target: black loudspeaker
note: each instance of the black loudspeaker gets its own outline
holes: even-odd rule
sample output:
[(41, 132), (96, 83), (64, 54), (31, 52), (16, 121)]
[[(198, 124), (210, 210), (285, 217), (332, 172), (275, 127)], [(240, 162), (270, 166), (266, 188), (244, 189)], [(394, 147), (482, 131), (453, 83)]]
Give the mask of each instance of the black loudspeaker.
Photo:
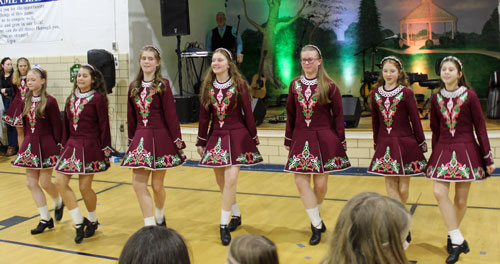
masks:
[(266, 106), (265, 105), (262, 99), (258, 99), (255, 104), (255, 107), (253, 103), (252, 104), (252, 108), (253, 114), (255, 121), (256, 126), (258, 126), (263, 123), (263, 121), (267, 112)]
[(112, 90), (116, 84), (115, 65), (114, 57), (112, 53), (107, 51), (103, 49), (92, 49), (87, 52), (87, 59), (88, 63), (98, 69), (102, 73), (105, 80), (107, 92), (112, 94)]
[(199, 109), (200, 105), (198, 95), (175, 95), (174, 98), (176, 109), (177, 115), (180, 123), (184, 124), (189, 123), (197, 122), (199, 117)]
[(344, 123), (346, 128), (354, 128), (358, 126), (360, 120), (361, 114), (361, 105), (360, 101), (358, 97), (347, 96), (343, 96), (342, 99), (343, 110), (344, 118)]
[(188, 0), (160, 0), (161, 10), (161, 14), (162, 36), (190, 35), (189, 10), (188, 5)]
[(492, 119), (496, 119), (500, 118), (500, 73), (499, 71), (495, 71), (491, 73), (489, 83), (489, 91), (487, 105), (487, 109), (486, 113), (488, 118)]

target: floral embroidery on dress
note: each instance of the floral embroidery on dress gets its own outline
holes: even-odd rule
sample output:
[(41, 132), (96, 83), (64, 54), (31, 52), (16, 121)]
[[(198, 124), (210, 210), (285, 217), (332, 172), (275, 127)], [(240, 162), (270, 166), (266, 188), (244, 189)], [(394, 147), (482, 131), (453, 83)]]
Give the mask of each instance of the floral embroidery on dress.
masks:
[[(141, 115), (144, 126), (147, 126), (148, 121), (148, 117), (150, 113), (150, 106), (152, 102), (153, 98), (157, 91), (157, 89), (151, 90), (151, 83), (143, 82), (142, 87), (143, 88), (141, 92), (135, 96), (134, 101), (136, 105), (139, 109), (139, 114)], [(160, 83), (158, 87), (160, 87), (161, 83)]]
[(180, 165), (182, 161), (181, 157), (177, 154), (173, 155), (166, 155), (159, 157), (157, 157), (155, 163), (155, 167), (159, 168), (166, 167), (164, 168), (172, 167), (178, 165)]
[(105, 161), (92, 161), (94, 162), (86, 163), (85, 168), (85, 173), (88, 173), (105, 171), (107, 167)]
[(79, 93), (81, 92), (77, 89), (72, 95), (70, 101), (70, 106), (69, 104), (70, 111), (73, 115), (73, 126), (75, 130), (77, 130), (79, 119), (79, 117), (84, 108), (84, 107), (87, 103), (91, 101), (94, 96), (95, 91), (93, 90), (90, 91), (85, 93)]
[[(299, 81), (298, 79), (295, 83), (295, 89), (297, 93), (297, 97), (298, 101), (302, 108), (302, 111), (305, 117), (305, 121), (308, 128), (311, 122), (311, 118), (314, 112), (313, 109), (317, 102), (318, 96), (318, 88), (317, 90), (316, 88), (314, 92), (311, 92), (311, 90), (310, 85), (317, 84), (317, 82), (309, 81), (308, 80), (304, 81), (306, 79), (304, 78), (303, 78)], [(302, 93), (303, 89), (301, 82), (307, 82), (307, 88), (304, 93), (305, 94)]]
[(464, 164), (459, 163), (457, 159), (456, 153), (457, 152), (453, 151), (451, 159), (447, 164), (441, 164), (441, 166), (437, 167), (437, 175), (435, 175), (439, 178), (443, 177), (445, 179), (469, 179), (470, 177), (470, 168), (469, 168)]
[(47, 158), (43, 159), (42, 163), (42, 167), (45, 168), (50, 168), (55, 166), (59, 157), (59, 155), (53, 155)]
[(207, 150), (202, 159), (202, 164), (222, 165), (229, 164), (229, 154), (227, 150), (222, 149), (221, 145), (221, 139), (220, 136), (214, 148), (210, 150)]
[(13, 126), (22, 126), (23, 124), (22, 119), (22, 115), (17, 116), (13, 118), (7, 115), (3, 115), (2, 118), (2, 119), (5, 123), (10, 125)]
[(82, 170), (82, 166), (83, 164), (80, 159), (77, 159), (76, 156), (76, 150), (77, 149), (73, 148), (73, 152), (71, 157), (66, 159), (63, 159), (59, 166), (58, 165), (58, 170), (64, 171), (67, 172), (79, 172)]
[(289, 158), (289, 163), (288, 167), (291, 171), (291, 169), (295, 169), (297, 171), (315, 171), (320, 172), (321, 164), (321, 162), (318, 157), (316, 157), (310, 153), (309, 144), (306, 140), (303, 150), (301, 154), (297, 155), (293, 155), (293, 157)]
[(469, 93), (465, 92), (458, 96), (456, 104), (454, 106), (453, 99), (455, 97), (449, 97), (449, 100), (445, 107), (445, 100), (442, 95), (438, 93), (436, 98), (438, 103), (440, 107), (440, 111), (445, 120), (446, 124), (449, 128), (450, 132), (453, 138), (455, 133), (455, 128), (457, 124), (457, 120), (462, 106), (468, 98), (468, 94)]
[[(227, 88), (227, 84), (227, 83), (232, 84), (232, 80), (229, 81), (225, 83), (223, 87), (226, 87), (226, 88), (221, 88), (221, 86), (217, 85), (215, 80), (214, 83), (213, 88), (210, 90), (211, 100), (212, 105), (216, 111), (216, 116), (217, 116), (220, 127), (221, 129), (224, 124), (224, 120), (227, 114), (227, 110), (229, 106), (231, 101), (230, 101), (234, 93), (235, 86), (231, 85), (227, 91), (226, 95), (224, 98), (222, 91), (222, 90)], [(216, 87), (218, 89), (218, 93), (219, 94), (215, 95), (215, 91)]]
[(421, 160), (419, 161), (414, 161), (410, 163), (406, 164), (404, 164), (404, 172), (407, 174), (413, 174), (420, 173), (424, 172), (425, 169), (427, 164), (426, 160)]
[[(389, 99), (391, 97), (385, 97), (385, 102), (381, 102), (383, 101), (381, 95), (380, 96), (381, 91), (385, 92), (382, 87), (379, 87), (378, 92), (380, 93), (375, 93), (375, 99), (380, 111), (382, 114), (384, 121), (388, 134), (390, 134), (392, 129), (393, 118), (397, 110), (397, 106), (401, 101), (404, 94), (405, 93), (401, 92), (395, 96), (392, 102), (392, 105)], [(397, 88), (401, 88), (401, 85), (400, 87)], [(402, 89), (397, 89), (400, 90)]]
[(248, 152), (244, 153), (241, 153), (236, 160), (237, 161), (241, 163), (248, 164), (252, 164), (257, 163), (263, 161), (263, 159), (260, 153), (256, 152)]
[(34, 133), (36, 124), (36, 114), (35, 110), (37, 106), (40, 101), (40, 97), (32, 97), (32, 104), (30, 108), (30, 112), (28, 113), (28, 117), (31, 130), (32, 133)]
[(38, 167), (40, 161), (39, 157), (31, 153), (31, 144), (29, 143), (26, 149), (23, 153), (19, 153), (16, 158), (13, 162), (14, 165), (28, 166), (33, 167)]
[(124, 157), (123, 165), (126, 166), (143, 166), (148, 165), (146, 166), (152, 167), (152, 165), (154, 158), (151, 154), (151, 152), (148, 152), (144, 147), (144, 139), (142, 136), (136, 149), (132, 151), (131, 150), (125, 158)]
[(329, 159), (324, 166), (324, 168), (330, 170), (341, 169), (349, 167), (351, 165), (350, 162), (347, 157), (334, 157), (336, 158)]
[(371, 170), (375, 172), (386, 173), (399, 173), (401, 165), (396, 160), (391, 157), (391, 154), (389, 146), (387, 146), (384, 157), (378, 158), (377, 158), (372, 162), (372, 166)]

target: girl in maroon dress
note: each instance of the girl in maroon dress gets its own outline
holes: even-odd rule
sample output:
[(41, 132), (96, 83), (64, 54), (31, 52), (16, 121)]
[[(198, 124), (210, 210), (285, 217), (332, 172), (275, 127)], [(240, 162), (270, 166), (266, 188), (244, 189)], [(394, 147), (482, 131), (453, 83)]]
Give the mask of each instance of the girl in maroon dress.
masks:
[[(68, 97), (65, 105), (62, 143), (63, 147), (62, 153), (56, 165), (56, 185), (67, 207), (76, 227), (75, 243), (81, 243), (84, 237), (92, 237), (98, 227), (96, 212), (97, 197), (91, 186), (94, 174), (106, 171), (109, 167), (109, 157), (111, 153), (111, 139), (108, 112), (108, 104), (104, 80), (101, 73), (91, 65), (85, 64), (80, 67), (77, 75), (72, 93)], [(82, 216), (74, 193), (68, 184), (72, 174), (79, 174), (79, 187), (88, 212), (88, 219)]]
[[(432, 97), (431, 106), (432, 153), (427, 166), (427, 178), (434, 180), (434, 195), (438, 203), (440, 211), (448, 229), (448, 239), (447, 248), (449, 255), (445, 263), (454, 263), (458, 260), (460, 253), (469, 253), (469, 247), (460, 231), (459, 227), (467, 209), (467, 198), (472, 181), (482, 181), (494, 171), (495, 167), (487, 133), (484, 117), (478, 97), (474, 91), (468, 88), (463, 71), (463, 64), (458, 58), (450, 56), (443, 59), (440, 64), (441, 90)], [(450, 182), (455, 182), (455, 194), (454, 203), (448, 198)]]
[(23, 141), (24, 136), (23, 119), (22, 115), (24, 104), (25, 97), (28, 90), (28, 87), (26, 83), (26, 76), (31, 67), (28, 59), (22, 57), (17, 60), (17, 69), (14, 73), (12, 81), (13, 85), (14, 98), (8, 109), (2, 118), (5, 123), (12, 126), (16, 127), (18, 138), (18, 145), (20, 145)]
[[(201, 88), (201, 102), (199, 118), (198, 140), (196, 144), (198, 152), (201, 157), (200, 166), (213, 167), (217, 182), (222, 193), (222, 205), (220, 225), (220, 233), (222, 245), (229, 245), (231, 238), (230, 232), (236, 229), (241, 223), (241, 214), (236, 199), (236, 189), (238, 174), (241, 166), (251, 166), (263, 161), (262, 157), (256, 147), (259, 143), (254, 119), (251, 107), (251, 100), (248, 90), (248, 85), (243, 79), (234, 62), (231, 53), (223, 47), (215, 50), (212, 58), (211, 71), (206, 75)], [(229, 223), (229, 218), (232, 213), (232, 217)], [(210, 120), (212, 125), (209, 130)]]
[[(186, 158), (182, 150), (186, 146), (182, 138), (174, 101), (169, 82), (161, 77), (161, 61), (160, 54), (157, 48), (153, 46), (146, 46), (140, 51), (139, 56), (140, 69), (135, 81), (130, 84), (128, 100), (127, 118), (128, 126), (129, 148), (125, 155), (121, 166), (133, 168), (133, 185), (143, 214), (145, 226), (154, 225), (166, 226), (164, 214), (165, 193), (164, 184), (165, 170), (183, 165)], [(153, 213), (153, 200), (147, 188), (148, 180), (151, 173), (156, 217)]]
[(28, 72), (26, 80), (29, 90), (26, 95), (24, 111), (22, 112), (25, 136), (16, 159), (12, 162), (12, 166), (26, 168), (27, 186), (31, 193), (41, 216), (41, 220), (36, 228), (31, 230), (31, 234), (41, 234), (46, 228), (50, 229), (54, 227), (54, 219), (50, 216), (45, 196), (40, 186), (49, 194), (54, 202), (55, 208), (55, 218), (57, 222), (62, 219), (64, 205), (55, 185), (51, 182), (52, 169), (55, 165), (60, 152), (61, 131), (62, 125), (58, 105), (55, 98), (47, 94), (47, 75), (46, 71), (38, 67), (34, 67)]
[[(285, 171), (294, 173), (296, 184), (307, 213), (311, 221), (311, 227), (312, 235), (309, 242), (313, 246), (320, 242), (322, 233), (326, 231), (326, 227), (320, 217), (320, 208), (327, 191), (328, 176), (329, 172), (344, 170), (351, 166), (347, 157), (342, 104), (340, 90), (323, 68), (321, 52), (315, 45), (307, 45), (302, 48), (300, 58), (303, 75), (293, 80), (290, 84), (286, 108), (287, 112), (287, 119), (284, 146), (289, 152), (288, 161), (285, 166)], [(314, 189), (310, 188), (311, 174), (314, 182)]]
[[(408, 79), (400, 59), (392, 55), (381, 60), (382, 72), (372, 93), (372, 124), (375, 153), (368, 169), (369, 173), (385, 176), (386, 189), (389, 196), (405, 205), (408, 198), (410, 176), (423, 174), (426, 166), (426, 160), (423, 153), (427, 151), (427, 147), (414, 95), (409, 86)], [(408, 235), (408, 243), (412, 237)]]

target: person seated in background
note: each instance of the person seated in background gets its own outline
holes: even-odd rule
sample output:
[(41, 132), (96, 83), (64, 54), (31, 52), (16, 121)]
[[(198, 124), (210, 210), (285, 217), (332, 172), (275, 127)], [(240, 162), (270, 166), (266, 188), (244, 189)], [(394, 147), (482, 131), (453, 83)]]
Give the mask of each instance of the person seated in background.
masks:
[(166, 263), (171, 264), (191, 264), (190, 255), (187, 247), (181, 235), (172, 229), (159, 226), (145, 226), (132, 235), (128, 240), (123, 248), (119, 258), (119, 264), (162, 264)]
[(219, 48), (225, 48), (233, 53), (233, 59), (235, 54), (237, 63), (242, 63), (243, 59), (242, 49), (243, 49), (241, 34), (237, 33), (237, 29), (233, 27), (226, 24), (226, 17), (224, 12), (218, 12), (216, 16), (217, 26), (210, 31), (207, 35), (206, 44), (205, 46), (208, 51), (213, 51)]
[(340, 213), (330, 241), (328, 251), (321, 264), (330, 264), (371, 263), (376, 264), (409, 263), (406, 257), (404, 247), (410, 226), (410, 214), (402, 204), (394, 199), (371, 192), (363, 192), (352, 197), (346, 204)]
[(270, 240), (263, 236), (259, 235), (243, 235), (235, 238), (232, 242), (228, 251), (226, 264), (279, 264), (277, 249), (274, 243)]

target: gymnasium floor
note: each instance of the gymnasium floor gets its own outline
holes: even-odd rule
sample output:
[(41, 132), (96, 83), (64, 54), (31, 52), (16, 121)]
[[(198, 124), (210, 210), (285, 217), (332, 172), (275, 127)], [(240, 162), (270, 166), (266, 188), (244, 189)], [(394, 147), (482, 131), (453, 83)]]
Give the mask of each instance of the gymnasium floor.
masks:
[[(56, 224), (55, 228), (42, 234), (34, 236), (28, 232), (37, 225), (39, 219), (35, 205), (25, 184), (24, 170), (10, 167), (8, 158), (0, 157), (0, 209), (0, 263), (116, 263), (124, 244), (130, 235), (143, 226), (142, 216), (131, 183), (131, 170), (119, 168), (116, 162), (107, 173), (96, 176), (93, 186), (98, 196), (97, 214), (101, 224), (94, 237), (86, 239), (79, 246), (73, 242), (75, 233), (67, 209), (61, 222)], [(240, 174), (237, 197), (242, 213), (243, 225), (232, 233), (233, 237), (244, 234), (263, 234), (277, 244), (281, 263), (318, 263), (325, 253), (328, 239), (341, 209), (349, 198), (360, 192), (373, 191), (385, 194), (384, 179), (380, 177), (346, 172), (342, 175), (332, 175), (329, 180), (329, 188), (321, 213), (328, 229), (319, 246), (309, 246), (308, 241), (310, 234), (309, 221), (295, 187), (292, 174), (280, 172), (244, 170)], [(187, 166), (167, 171), (165, 186), (167, 194), (166, 207), (166, 218), (168, 226), (177, 230), (185, 237), (195, 263), (224, 263), (228, 248), (221, 245), (219, 238), (219, 222), (221, 198), (211, 169)], [(461, 256), (459, 263), (500, 263), (500, 241), (499, 237), (500, 201), (498, 194), (499, 176), (472, 185), (469, 200), (469, 207), (461, 228), (471, 248), (471, 252)], [(447, 255), (445, 248), (447, 232), (432, 193), (432, 182), (422, 177), (416, 177), (411, 180), (408, 209), (413, 213), (411, 232), (414, 240), (407, 252), (408, 259), (421, 263), (443, 263)], [(71, 180), (71, 188), (78, 190), (77, 180)], [(80, 206), (85, 217), (84, 203), (80, 201)], [(54, 207), (49, 198), (49, 209)]]

